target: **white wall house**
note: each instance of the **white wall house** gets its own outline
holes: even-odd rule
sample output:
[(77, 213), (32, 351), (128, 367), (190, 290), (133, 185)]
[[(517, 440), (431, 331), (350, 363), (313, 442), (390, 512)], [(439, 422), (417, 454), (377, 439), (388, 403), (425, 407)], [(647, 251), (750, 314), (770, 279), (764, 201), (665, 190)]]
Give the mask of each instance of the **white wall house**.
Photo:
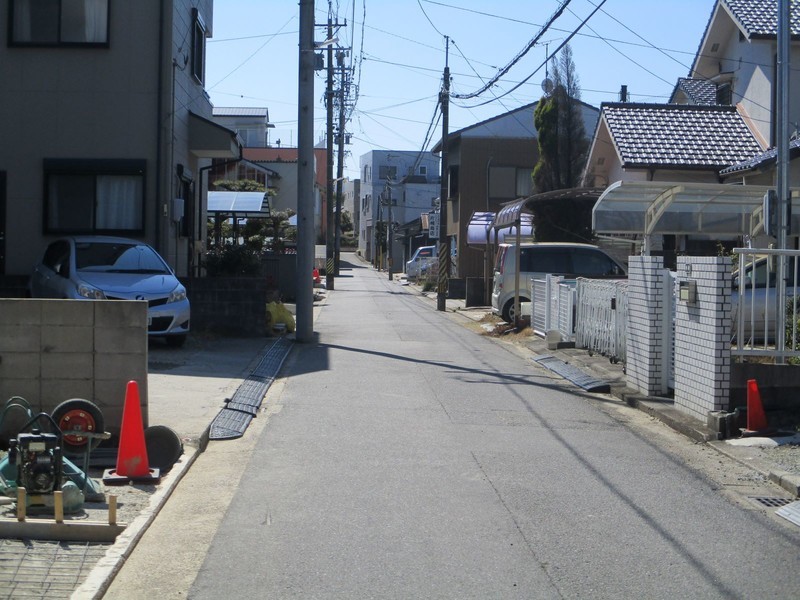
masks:
[[(434, 200), (440, 195), (439, 157), (429, 153), (421, 153), (417, 151), (373, 150), (360, 157), (360, 174), (359, 229), (358, 250), (368, 260), (375, 259), (375, 229), (378, 222), (388, 222), (391, 197), (391, 221), (401, 225), (418, 218), (434, 208)], [(402, 245), (397, 245), (395, 256), (402, 257)], [(396, 269), (403, 269), (397, 264)]]

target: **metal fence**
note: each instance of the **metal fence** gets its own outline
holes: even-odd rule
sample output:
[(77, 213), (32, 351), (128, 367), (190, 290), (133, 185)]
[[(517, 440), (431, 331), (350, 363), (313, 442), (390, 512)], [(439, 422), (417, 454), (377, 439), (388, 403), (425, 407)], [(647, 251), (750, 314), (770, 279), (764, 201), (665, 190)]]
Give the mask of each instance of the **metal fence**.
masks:
[[(732, 354), (736, 356), (768, 356), (780, 360), (793, 356), (800, 356), (800, 340), (798, 336), (798, 270), (800, 266), (800, 250), (788, 250), (745, 248), (734, 248), (734, 269), (731, 300), (733, 311)], [(778, 298), (785, 305), (785, 321), (779, 324)]]
[(607, 356), (614, 362), (625, 362), (626, 358), (627, 319), (628, 311), (628, 280), (596, 280), (580, 278), (577, 282), (576, 320), (575, 339), (576, 346)]

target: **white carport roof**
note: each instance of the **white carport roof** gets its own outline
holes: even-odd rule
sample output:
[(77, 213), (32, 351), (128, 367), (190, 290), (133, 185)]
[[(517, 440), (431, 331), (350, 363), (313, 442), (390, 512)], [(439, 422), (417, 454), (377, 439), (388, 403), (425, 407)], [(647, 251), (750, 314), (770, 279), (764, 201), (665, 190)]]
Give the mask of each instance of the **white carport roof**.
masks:
[[(599, 234), (640, 234), (646, 236), (653, 234), (755, 235), (763, 231), (762, 207), (764, 195), (772, 188), (767, 186), (669, 182), (624, 182), (618, 181), (609, 186), (596, 202), (592, 214), (593, 230)], [(793, 209), (792, 231), (798, 231), (800, 220)], [(792, 190), (793, 205), (798, 197), (798, 190)]]
[(269, 195), (263, 192), (208, 191), (208, 212), (215, 213), (231, 214), (244, 218), (265, 218), (270, 216)]

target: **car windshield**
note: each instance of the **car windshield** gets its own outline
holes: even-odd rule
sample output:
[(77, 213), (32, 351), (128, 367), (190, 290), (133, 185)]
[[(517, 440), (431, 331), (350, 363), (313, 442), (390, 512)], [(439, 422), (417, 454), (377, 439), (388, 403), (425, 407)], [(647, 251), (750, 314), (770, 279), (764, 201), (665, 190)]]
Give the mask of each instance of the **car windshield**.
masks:
[(149, 247), (144, 245), (119, 242), (84, 242), (76, 244), (76, 268), (81, 271), (121, 273), (156, 274), (168, 274), (169, 270), (156, 252)]

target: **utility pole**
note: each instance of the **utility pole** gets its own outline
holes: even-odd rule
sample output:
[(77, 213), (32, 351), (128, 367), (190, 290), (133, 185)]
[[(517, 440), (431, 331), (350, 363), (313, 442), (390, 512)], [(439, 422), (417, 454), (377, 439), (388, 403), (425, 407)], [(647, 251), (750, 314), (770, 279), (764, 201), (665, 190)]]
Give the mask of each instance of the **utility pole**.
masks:
[(342, 200), (343, 172), (344, 145), (345, 135), (345, 106), (347, 83), (347, 76), (344, 64), (345, 53), (341, 49), (337, 54), (337, 62), (340, 68), (339, 112), (338, 141), (337, 166), (336, 203), (335, 226), (335, 261), (334, 270), (337, 277), (340, 273), (341, 222)]
[[(790, 0), (778, 0), (778, 28), (777, 37), (778, 47), (777, 51), (778, 65), (777, 79), (778, 111), (777, 136), (777, 246), (779, 250), (787, 250), (787, 240), (791, 224), (791, 191), (789, 185), (789, 133), (790, 39)], [(776, 349), (779, 353), (785, 350), (786, 296), (786, 255), (778, 255), (776, 278)], [(780, 356), (777, 363), (785, 364), (785, 357)]]
[(392, 200), (391, 177), (388, 176), (386, 186), (388, 211), (387, 234), (387, 263), (388, 277), (389, 281), (393, 281), (393, 252), (392, 248), (393, 244), (393, 223)]
[(300, 275), (297, 280), (296, 329), (296, 341), (301, 342), (311, 342), (313, 337), (313, 284), (311, 276), (314, 264), (314, 157), (313, 136), (314, 116), (313, 112), (314, 90), (314, 0), (299, 0), (300, 9), (298, 103), (298, 227), (297, 270)]
[(446, 57), (443, 78), (443, 87), (440, 96), (442, 119), (441, 182), (440, 195), (440, 212), (438, 262), (439, 266), (437, 294), (437, 311), (446, 311), (446, 299), (450, 266), (449, 241), (447, 237), (447, 201), (449, 189), (448, 174), (449, 169), (448, 162), (449, 95), (450, 86), (449, 57), (449, 37), (445, 35), (446, 45)]
[(331, 0), (328, 1), (329, 8), (327, 26), (327, 81), (325, 98), (326, 102), (327, 123), (326, 144), (327, 161), (326, 192), (326, 290), (334, 290), (335, 238), (333, 184), (333, 110), (334, 106), (333, 80), (334, 76), (333, 55), (333, 29)]

